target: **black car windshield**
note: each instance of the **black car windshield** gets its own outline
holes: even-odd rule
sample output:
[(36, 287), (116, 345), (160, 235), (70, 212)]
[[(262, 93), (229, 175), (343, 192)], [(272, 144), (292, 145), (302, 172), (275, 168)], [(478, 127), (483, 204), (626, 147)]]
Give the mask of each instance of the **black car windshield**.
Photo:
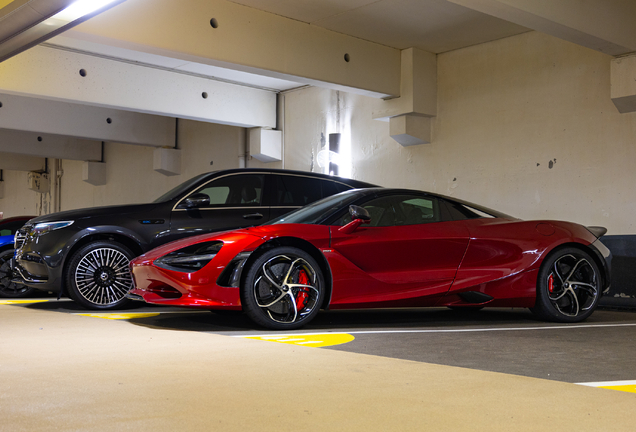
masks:
[(317, 224), (335, 212), (357, 199), (365, 190), (354, 189), (347, 191), (328, 197), (286, 214), (277, 219), (268, 222), (265, 224), (283, 224), (287, 223), (308, 224)]
[(191, 188), (195, 184), (205, 177), (211, 173), (205, 173), (194, 177), (180, 184), (153, 201), (153, 203), (158, 203), (170, 201), (178, 197)]

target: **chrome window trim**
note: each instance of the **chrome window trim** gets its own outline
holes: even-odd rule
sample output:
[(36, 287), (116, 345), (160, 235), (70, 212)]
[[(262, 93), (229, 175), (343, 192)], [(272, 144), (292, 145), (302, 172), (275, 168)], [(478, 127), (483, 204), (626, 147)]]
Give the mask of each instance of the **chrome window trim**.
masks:
[[(199, 208), (194, 208), (201, 211), (205, 210), (239, 210), (260, 209), (266, 209), (270, 207), (264, 206), (246, 206), (244, 207), (211, 207)], [(173, 209), (173, 211), (186, 211), (191, 210), (193, 209)]]
[[(250, 174), (254, 174), (261, 175), (265, 176), (269, 172), (251, 172), (247, 172), (233, 173), (227, 174), (217, 177), (212, 178), (195, 189), (198, 190), (212, 182), (219, 179), (231, 176)], [(186, 211), (189, 209), (177, 209), (178, 205), (184, 200), (191, 195), (194, 191), (186, 195), (176, 203), (173, 207), (172, 211)], [(230, 207), (205, 207), (201, 208), (197, 208), (198, 210), (219, 209), (230, 209)], [(236, 207), (239, 208), (261, 208), (266, 206), (257, 206), (255, 207)], [(265, 190), (265, 181), (263, 185), (263, 190)]]
[[(255, 171), (253, 172), (248, 171), (244, 172), (226, 174), (209, 180), (198, 187), (197, 190), (205, 186), (211, 182), (226, 177), (231, 176), (251, 174), (287, 176), (302, 177), (316, 180), (329, 181), (343, 185), (350, 189), (355, 189), (355, 187), (343, 182), (336, 180), (331, 180), (327, 178), (309, 176), (301, 174), (260, 171)], [(234, 208), (226, 207), (210, 207), (198, 208), (198, 210), (234, 209), (246, 208), (268, 208), (267, 206), (258, 206), (256, 207), (238, 207)], [(189, 209), (177, 209), (177, 206), (185, 199), (193, 193), (191, 193), (186, 195), (176, 203), (173, 207), (172, 211), (186, 211)], [(292, 208), (290, 209), (302, 208), (302, 206), (270, 206), (269, 208)]]

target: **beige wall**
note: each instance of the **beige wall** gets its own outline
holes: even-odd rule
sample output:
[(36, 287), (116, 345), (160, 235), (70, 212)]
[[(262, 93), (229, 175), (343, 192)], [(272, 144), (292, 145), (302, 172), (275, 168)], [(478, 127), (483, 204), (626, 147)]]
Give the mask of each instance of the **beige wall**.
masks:
[[(61, 190), (61, 209), (66, 210), (96, 206), (145, 202), (150, 202), (178, 184), (200, 173), (239, 167), (238, 156), (245, 143), (245, 129), (236, 127), (184, 120), (179, 121), (179, 145), (182, 155), (182, 174), (175, 176), (166, 176), (153, 170), (153, 154), (154, 148), (107, 142), (104, 149), (104, 159), (107, 165), (107, 185), (95, 186), (82, 181), (82, 161), (64, 160)], [(46, 214), (51, 212), (51, 194), (40, 194), (27, 189), (27, 172), (9, 171), (4, 170), (5, 198), (0, 200), (0, 211), (4, 211), (4, 218), (25, 214)]]
[[(386, 186), (422, 189), (465, 199), (498, 209), (524, 219), (565, 219), (589, 225), (604, 225), (614, 234), (636, 233), (636, 191), (636, 113), (619, 114), (610, 99), (609, 69), (611, 57), (540, 33), (533, 32), (438, 55), (438, 116), (433, 119), (433, 139), (431, 144), (403, 148), (389, 137), (389, 123), (371, 120), (371, 113), (378, 110), (383, 101), (349, 94), (340, 94), (340, 132), (351, 134), (351, 156), (349, 167), (352, 177)], [(320, 148), (320, 134), (335, 132), (336, 92), (314, 88), (289, 92), (286, 96), (286, 168), (309, 170), (312, 150), (315, 154)]]
[[(307, 88), (286, 93), (284, 99), (284, 168), (322, 172), (316, 161), (324, 138), (328, 141), (328, 133), (341, 132), (343, 137), (343, 152), (348, 161), (341, 170), (341, 174), (386, 186), (422, 189), (466, 199), (527, 219), (565, 219), (589, 225), (602, 225), (609, 228), (611, 234), (635, 234), (636, 204), (636, 113), (619, 114), (611, 102), (609, 73), (611, 57), (540, 33), (530, 33), (438, 55), (438, 116), (433, 118), (433, 143), (404, 148), (389, 137), (389, 123), (372, 120), (372, 112), (381, 108), (382, 100), (316, 88)], [(152, 170), (153, 148), (106, 143), (107, 186), (93, 186), (81, 181), (82, 162), (64, 160), (62, 184), (62, 209), (150, 201), (177, 184), (201, 172), (239, 167), (238, 157), (246, 138), (245, 129), (183, 120), (179, 128), (179, 145), (182, 151), (182, 175), (167, 177)], [(5, 198), (0, 200), (0, 209), (7, 217), (19, 214), (49, 212), (49, 195), (41, 195), (26, 189), (26, 173), (4, 170)], [(283, 163), (264, 164), (252, 159), (247, 162), (250, 167), (280, 167)]]

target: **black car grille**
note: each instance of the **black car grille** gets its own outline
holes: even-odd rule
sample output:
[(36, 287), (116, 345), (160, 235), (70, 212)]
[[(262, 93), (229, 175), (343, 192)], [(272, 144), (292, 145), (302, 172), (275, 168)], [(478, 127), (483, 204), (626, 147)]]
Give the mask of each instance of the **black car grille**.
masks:
[(16, 232), (14, 239), (14, 249), (18, 250), (22, 247), (25, 241), (27, 235), (28, 229), (25, 228), (27, 227), (22, 228)]

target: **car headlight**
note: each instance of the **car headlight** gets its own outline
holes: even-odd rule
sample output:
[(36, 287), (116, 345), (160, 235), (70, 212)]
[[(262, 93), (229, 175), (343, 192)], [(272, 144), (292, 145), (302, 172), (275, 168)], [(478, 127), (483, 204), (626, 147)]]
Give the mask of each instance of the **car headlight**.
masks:
[(170, 270), (190, 273), (195, 272), (207, 265), (221, 249), (223, 243), (219, 241), (211, 241), (196, 244), (174, 251), (155, 260), (154, 264), (158, 267)]
[(37, 223), (31, 230), (31, 235), (41, 235), (49, 232), (55, 230), (67, 227), (73, 224), (75, 221), (57, 221), (55, 222), (51, 222)]

